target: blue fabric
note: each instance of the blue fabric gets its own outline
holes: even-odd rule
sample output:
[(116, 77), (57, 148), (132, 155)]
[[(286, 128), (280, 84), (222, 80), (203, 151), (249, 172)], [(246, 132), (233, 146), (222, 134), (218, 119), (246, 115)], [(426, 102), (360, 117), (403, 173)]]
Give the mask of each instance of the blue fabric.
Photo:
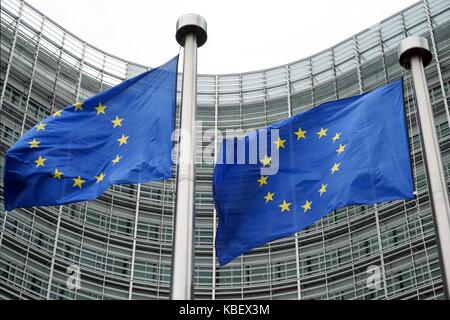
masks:
[[(279, 136), (269, 135), (267, 146), (271, 144), (271, 152), (279, 150), (279, 171), (275, 174), (266, 176), (268, 180), (258, 182), (261, 178), (262, 163), (249, 164), (250, 155), (246, 155), (246, 164), (226, 164), (224, 159), (236, 159), (239, 142), (244, 143), (247, 151), (254, 139), (261, 139), (261, 130), (233, 141), (224, 140), (218, 159), (223, 161), (215, 166), (213, 179), (214, 199), (219, 218), (215, 249), (221, 266), (243, 253), (270, 241), (291, 235), (309, 226), (335, 209), (356, 204), (371, 204), (392, 200), (413, 198), (413, 186), (409, 155), (408, 138), (404, 112), (402, 79), (362, 95), (326, 103), (272, 125), (267, 129), (279, 129)], [(286, 142), (278, 150), (274, 143), (278, 137)], [(232, 148), (236, 155), (227, 156)], [(265, 156), (259, 152), (257, 160)], [(320, 130), (327, 131), (320, 137)], [(273, 196), (267, 198), (269, 191)], [(341, 134), (336, 139), (336, 132)], [(331, 171), (338, 164), (337, 170)]]
[(50, 116), (23, 135), (19, 141), (7, 151), (4, 176), (4, 203), (6, 211), (21, 207), (44, 205), (54, 205), (94, 199), (103, 193), (111, 184), (142, 183), (171, 177), (172, 171), (171, 153), (172, 149), (171, 137), (174, 125), (178, 55), (163, 65), (141, 74), (84, 101), (81, 106), (76, 104), (67, 107), (60, 113)]

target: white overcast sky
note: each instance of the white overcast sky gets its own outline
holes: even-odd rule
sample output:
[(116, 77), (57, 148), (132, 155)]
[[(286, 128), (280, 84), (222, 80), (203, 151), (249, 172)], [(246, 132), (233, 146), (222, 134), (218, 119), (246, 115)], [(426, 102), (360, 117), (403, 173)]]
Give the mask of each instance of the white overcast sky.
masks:
[(418, 1), (416, 0), (313, 0), (308, 1), (266, 0), (229, 0), (225, 1), (203, 0), (125, 0), (26, 0), (32, 5), (65, 28), (89, 43), (116, 56), (138, 63), (153, 67), (160, 65), (178, 53), (179, 47), (175, 39), (175, 27), (177, 19), (185, 13), (198, 13), (206, 18), (208, 25), (208, 41), (199, 51), (198, 65), (199, 73), (225, 73), (244, 72), (272, 67), (291, 62), (321, 51), (343, 40)]

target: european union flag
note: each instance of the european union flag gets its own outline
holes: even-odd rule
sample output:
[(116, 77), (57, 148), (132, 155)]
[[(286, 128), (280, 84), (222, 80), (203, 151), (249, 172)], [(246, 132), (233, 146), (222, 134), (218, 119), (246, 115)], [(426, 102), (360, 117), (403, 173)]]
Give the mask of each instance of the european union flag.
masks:
[(216, 250), (220, 265), (224, 265), (246, 251), (270, 241), (291, 235), (309, 226), (335, 209), (356, 204), (373, 204), (378, 202), (413, 198), (413, 187), (410, 163), (407, 130), (404, 111), (402, 79), (365, 94), (327, 103), (237, 139), (224, 141), (214, 171), (213, 183), (215, 204), (219, 218), (219, 222), (216, 240)]
[(174, 125), (178, 55), (164, 65), (141, 74), (84, 101), (75, 103), (55, 113), (31, 129), (12, 147), (7, 152), (5, 163), (4, 186), (4, 202), (6, 211), (21, 207), (43, 205), (54, 205), (95, 199), (105, 191), (111, 184), (140, 183), (172, 177), (172, 162), (171, 158), (172, 146), (171, 137)]

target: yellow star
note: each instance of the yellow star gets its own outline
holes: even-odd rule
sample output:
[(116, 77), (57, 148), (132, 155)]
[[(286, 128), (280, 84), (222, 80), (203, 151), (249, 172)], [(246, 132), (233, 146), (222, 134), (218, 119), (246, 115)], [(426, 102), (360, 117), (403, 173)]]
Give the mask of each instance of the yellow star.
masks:
[(61, 172), (56, 168), (53, 174), (53, 177), (56, 179), (61, 179), (63, 173)]
[(63, 111), (64, 110), (60, 110), (58, 111), (57, 111), (53, 113), (53, 117), (57, 117), (61, 116), (61, 115)]
[(122, 137), (119, 139), (116, 140), (120, 143), (119, 146), (120, 146), (124, 144), (127, 144), (127, 138), (128, 140), (129, 136), (124, 136), (126, 135), (122, 134)]
[(82, 187), (82, 184), (85, 183), (85, 180), (82, 180), (80, 176), (76, 177), (78, 178), (73, 178), (74, 182), (73, 187), (74, 187), (78, 186), (81, 190)]
[(262, 159), (259, 161), (263, 164), (264, 168), (266, 166), (270, 166), (272, 158), (271, 158), (266, 155), (263, 159)]
[(268, 193), (264, 198), (266, 201), (267, 204), (269, 201), (273, 201), (273, 197), (275, 193), (268, 192)]
[(344, 153), (345, 149), (346, 145), (344, 145), (340, 144), (338, 149), (336, 151), (338, 154), (339, 156), (343, 151)]
[(43, 131), (45, 130), (46, 124), (42, 123), (38, 124), (36, 127), (37, 131)]
[(42, 142), (40, 141), (36, 141), (38, 140), (34, 139), (31, 141), (27, 143), (30, 144), (30, 148), (38, 148), (40, 143)]
[(114, 164), (118, 163), (121, 159), (122, 157), (118, 155), (116, 155), (115, 159), (112, 160), (113, 165)]
[(96, 183), (98, 183), (102, 181), (103, 181), (103, 180), (105, 176), (105, 175), (104, 173), (100, 173), (100, 175), (95, 177), (96, 179)]
[(41, 157), (43, 156), (39, 156), (37, 160), (33, 161), (36, 163), (36, 168), (42, 166), (44, 166), (44, 162), (48, 159)]
[(74, 110), (77, 111), (79, 110), (80, 111), (84, 110), (83, 109), (82, 107), (83, 103), (78, 101), (74, 104)]
[(297, 132), (293, 133), (297, 135), (297, 140), (301, 139), (302, 138), (306, 139), (306, 135), (305, 135), (307, 131), (302, 131), (302, 130), (300, 127)]
[(323, 193), (327, 192), (326, 187), (327, 189), (327, 184), (322, 184), (321, 189), (317, 191), (321, 192), (320, 193), (320, 195), (321, 197)]
[(335, 163), (332, 169), (331, 168), (332, 174), (337, 171), (339, 171), (339, 168), (341, 163)]
[(113, 124), (115, 129), (118, 126), (120, 126), (121, 128), (122, 124), (123, 118), (119, 118), (118, 116), (115, 117), (117, 118), (111, 121)]
[(334, 137), (332, 139), (333, 142), (338, 141), (336, 140), (340, 139), (340, 137), (341, 133), (336, 133)]
[(269, 177), (265, 176), (260, 176), (262, 177), (258, 180), (256, 181), (260, 183), (260, 187), (265, 184), (267, 184), (267, 178)]
[(311, 210), (312, 201), (309, 201), (307, 199), (305, 205), (302, 206), (303, 209), (304, 207), (304, 212), (308, 212), (306, 211)]
[(318, 134), (319, 135), (319, 139), (322, 138), (322, 137), (328, 135), (326, 134), (328, 130), (329, 129), (324, 129), (322, 127), (320, 131), (315, 134)]
[(97, 115), (101, 114), (105, 114), (105, 110), (107, 106), (105, 106), (100, 103), (99, 104), (97, 107), (94, 108), (97, 110)]
[(278, 150), (281, 146), (281, 148), (285, 148), (284, 144), (286, 140), (279, 139), (281, 138), (279, 136), (276, 142), (275, 140), (274, 143), (277, 147)]
[(281, 212), (288, 211), (290, 211), (289, 207), (291, 204), (292, 203), (288, 203), (284, 200), (282, 204), (278, 206), (281, 208)]

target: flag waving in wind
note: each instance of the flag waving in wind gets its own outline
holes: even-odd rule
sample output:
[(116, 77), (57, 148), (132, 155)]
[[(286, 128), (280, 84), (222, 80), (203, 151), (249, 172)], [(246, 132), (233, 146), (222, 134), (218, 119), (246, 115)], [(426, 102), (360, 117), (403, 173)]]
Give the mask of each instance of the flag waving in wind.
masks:
[[(404, 113), (402, 80), (398, 80), (366, 94), (326, 103), (270, 126), (267, 142), (263, 140), (261, 130), (231, 142), (226, 140), (223, 144), (214, 170), (213, 185), (215, 205), (219, 216), (219, 222), (216, 240), (216, 251), (221, 266), (243, 253), (270, 241), (291, 235), (307, 227), (335, 209), (356, 204), (373, 204), (378, 202), (413, 198), (413, 186), (409, 155), (408, 139)], [(258, 151), (257, 163), (231, 163), (224, 159), (237, 158), (239, 142), (244, 146), (243, 150), (252, 150), (252, 142), (256, 141), (259, 150), (264, 143), (272, 145), (272, 154), (262, 154)], [(263, 171), (275, 163), (275, 157), (278, 168), (271, 174)], [(248, 160), (252, 157), (252, 153), (240, 158)], [(270, 134), (270, 130), (276, 130), (277, 134)]]
[(172, 149), (171, 137), (174, 124), (178, 55), (165, 64), (128, 80), (82, 102), (78, 102), (55, 113), (32, 128), (13, 146), (7, 152), (5, 163), (4, 183), (5, 209), (10, 210), (15, 208), (39, 205), (54, 205), (95, 199), (105, 191), (111, 184), (142, 183), (171, 177), (172, 167), (171, 153)]

